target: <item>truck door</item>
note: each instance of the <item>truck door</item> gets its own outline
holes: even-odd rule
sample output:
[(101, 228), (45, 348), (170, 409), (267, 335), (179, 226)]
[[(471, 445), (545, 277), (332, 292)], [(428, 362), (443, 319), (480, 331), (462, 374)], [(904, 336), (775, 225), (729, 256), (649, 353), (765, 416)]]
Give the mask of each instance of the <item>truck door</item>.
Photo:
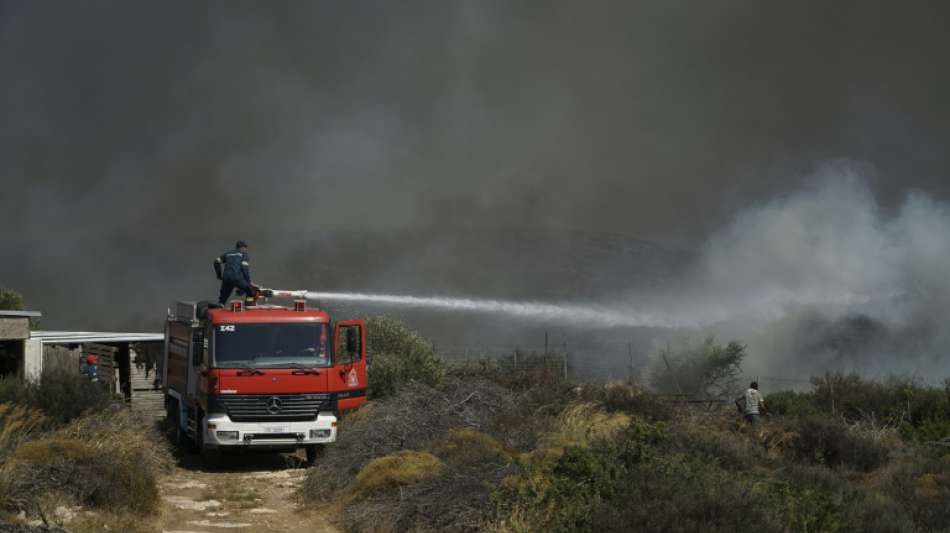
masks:
[(201, 328), (196, 328), (191, 331), (192, 341), (190, 344), (188, 361), (187, 394), (190, 399), (194, 399), (198, 393), (198, 383), (200, 376), (199, 372), (204, 359), (204, 332)]
[(334, 350), (334, 366), (329, 377), (329, 390), (337, 394), (338, 409), (342, 411), (358, 407), (366, 401), (367, 378), (366, 373), (366, 344), (365, 323), (361, 319), (336, 322), (334, 329), (333, 342)]

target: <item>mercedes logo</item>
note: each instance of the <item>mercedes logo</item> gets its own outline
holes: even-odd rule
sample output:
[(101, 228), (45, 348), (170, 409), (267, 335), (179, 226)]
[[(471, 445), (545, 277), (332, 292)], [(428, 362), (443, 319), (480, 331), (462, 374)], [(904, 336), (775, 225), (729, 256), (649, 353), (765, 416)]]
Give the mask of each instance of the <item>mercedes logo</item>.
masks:
[(282, 408), (282, 403), (279, 397), (273, 395), (268, 401), (267, 407), (267, 411), (271, 414), (276, 414), (280, 412)]

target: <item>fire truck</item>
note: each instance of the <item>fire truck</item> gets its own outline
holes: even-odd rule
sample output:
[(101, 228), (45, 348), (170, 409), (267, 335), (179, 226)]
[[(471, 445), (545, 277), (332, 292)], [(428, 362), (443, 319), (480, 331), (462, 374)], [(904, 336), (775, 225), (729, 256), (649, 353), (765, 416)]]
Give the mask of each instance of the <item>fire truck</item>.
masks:
[[(258, 290), (255, 306), (234, 300), (225, 306), (203, 302), (178, 302), (175, 314), (169, 313), (165, 325), (165, 344), (162, 376), (168, 422), (180, 444), (192, 446), (204, 455), (233, 450), (255, 450), (285, 452), (305, 448), (309, 463), (314, 461), (321, 446), (336, 441), (338, 413), (361, 406), (367, 399), (365, 324), (360, 320), (331, 321), (327, 311), (308, 307), (303, 291)], [(293, 298), (293, 307), (266, 304), (268, 297)]]

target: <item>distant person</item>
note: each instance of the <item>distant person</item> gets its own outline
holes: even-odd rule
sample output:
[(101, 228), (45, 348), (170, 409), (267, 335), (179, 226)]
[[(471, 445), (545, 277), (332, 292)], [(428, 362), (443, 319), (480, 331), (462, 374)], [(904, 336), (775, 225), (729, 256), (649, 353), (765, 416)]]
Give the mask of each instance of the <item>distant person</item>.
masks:
[(737, 407), (744, 416), (745, 420), (754, 426), (758, 425), (761, 413), (765, 411), (765, 403), (763, 398), (758, 389), (759, 387), (757, 381), (752, 381), (744, 395), (737, 398), (736, 403)]
[(98, 360), (97, 356), (93, 354), (89, 354), (86, 358), (86, 372), (92, 381), (98, 381), (97, 370), (97, 364)]
[(214, 263), (214, 267), (217, 278), (222, 281), (219, 296), (219, 304), (224, 305), (230, 297), (233, 290), (237, 289), (239, 294), (243, 294), (247, 304), (253, 304), (255, 300), (255, 290), (251, 282), (249, 270), (249, 260), (247, 243), (242, 240), (237, 242), (233, 251), (226, 252), (217, 258)]

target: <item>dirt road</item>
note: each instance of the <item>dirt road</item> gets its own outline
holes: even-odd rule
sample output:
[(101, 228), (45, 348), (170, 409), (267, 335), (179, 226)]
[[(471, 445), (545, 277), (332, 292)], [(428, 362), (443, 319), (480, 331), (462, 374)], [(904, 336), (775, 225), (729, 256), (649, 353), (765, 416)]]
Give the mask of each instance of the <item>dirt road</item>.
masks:
[(292, 494), (302, 481), (306, 471), (298, 457), (285, 455), (257, 454), (224, 459), (213, 469), (204, 468), (197, 456), (184, 457), (174, 473), (163, 480), (161, 487), (164, 507), (159, 520), (160, 530), (167, 533), (244, 531), (250, 532), (279, 531), (289, 533), (302, 532), (337, 533), (320, 512), (298, 508)]

